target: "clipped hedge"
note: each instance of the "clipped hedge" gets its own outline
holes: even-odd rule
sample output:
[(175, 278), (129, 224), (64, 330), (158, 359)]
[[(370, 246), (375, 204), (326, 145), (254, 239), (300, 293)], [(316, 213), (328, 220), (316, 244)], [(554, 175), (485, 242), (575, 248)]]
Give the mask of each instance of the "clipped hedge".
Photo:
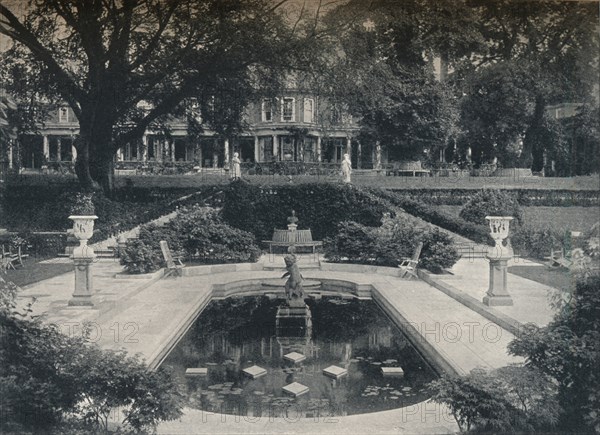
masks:
[[(223, 187), (216, 185), (208, 185), (201, 188), (168, 188), (162, 189), (126, 186), (115, 190), (113, 198), (107, 198), (100, 191), (93, 194), (95, 212), (99, 219), (95, 222), (94, 235), (91, 240), (92, 243), (105, 239), (119, 232), (125, 231), (169, 213), (179, 207), (204, 202), (218, 193)], [(53, 185), (10, 185), (2, 190), (2, 213), (0, 217), (0, 226), (16, 232), (46, 231), (65, 231), (73, 226), (68, 218), (79, 188), (78, 184), (68, 184), (62, 183)]]
[(271, 239), (274, 229), (287, 229), (287, 219), (291, 214), (292, 209), (296, 211), (299, 229), (311, 229), (314, 241), (335, 235), (338, 222), (353, 221), (368, 226), (374, 227), (379, 225), (384, 213), (389, 211), (383, 202), (350, 185), (319, 183), (262, 187), (249, 184), (243, 181), (232, 182), (225, 190), (222, 216), (225, 222), (233, 226), (253, 233), (259, 241)]
[(387, 191), (383, 189), (371, 189), (371, 192), (389, 201), (394, 205), (399, 207), (408, 213), (447, 230), (453, 232), (476, 242), (484, 244), (493, 244), (488, 227), (483, 223), (480, 225), (466, 221), (452, 216), (436, 210), (434, 206), (402, 196), (398, 192)]
[[(550, 189), (521, 188), (519, 189), (502, 189), (513, 195), (519, 204), (523, 206), (554, 206), (567, 207), (572, 206), (595, 207), (600, 206), (600, 190), (584, 190)], [(421, 201), (433, 205), (465, 205), (478, 191), (478, 189), (454, 188), (443, 188), (439, 189), (431, 188), (427, 188), (417, 189), (409, 188), (407, 189), (389, 189), (392, 191), (406, 198)]]

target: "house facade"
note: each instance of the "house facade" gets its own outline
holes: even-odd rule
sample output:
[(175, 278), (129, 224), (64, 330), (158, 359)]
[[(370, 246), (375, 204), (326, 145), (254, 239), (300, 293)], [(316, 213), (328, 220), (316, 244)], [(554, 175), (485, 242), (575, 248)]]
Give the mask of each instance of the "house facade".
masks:
[[(206, 127), (200, 135), (190, 135), (188, 121), (184, 119), (173, 118), (168, 123), (168, 135), (161, 129), (148, 129), (140, 140), (128, 144), (118, 151), (115, 157), (115, 168), (120, 169), (150, 168), (164, 166), (181, 166), (189, 169), (204, 170), (227, 168), (234, 153), (238, 153), (241, 160), (246, 167), (275, 162), (288, 162), (292, 164), (339, 164), (345, 152), (351, 155), (354, 168), (372, 169), (375, 156), (375, 144), (361, 144), (358, 140), (359, 125), (354, 118), (326, 98), (316, 96), (300, 90), (286, 89), (281, 95), (271, 98), (263, 98), (250, 104), (245, 108), (244, 119), (245, 129), (239, 134), (232, 137), (224, 137)], [(67, 166), (75, 162), (78, 153), (73, 145), (79, 131), (79, 126), (71, 108), (64, 106), (51, 111), (46, 121), (38, 127), (38, 133), (21, 135), (18, 141), (13, 142), (8, 149), (10, 167), (17, 166), (28, 168)], [(198, 110), (195, 116), (197, 121), (202, 125), (202, 117)]]

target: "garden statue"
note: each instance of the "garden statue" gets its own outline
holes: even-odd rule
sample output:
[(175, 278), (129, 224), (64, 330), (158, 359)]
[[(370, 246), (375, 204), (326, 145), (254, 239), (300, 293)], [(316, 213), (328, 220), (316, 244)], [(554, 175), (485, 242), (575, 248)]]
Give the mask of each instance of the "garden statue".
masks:
[(297, 227), (298, 218), (296, 217), (295, 210), (291, 210), (292, 214), (291, 216), (287, 218), (288, 226), (288, 230), (294, 231)]
[(379, 171), (382, 169), (381, 156), (381, 145), (379, 141), (377, 141), (376, 144), (376, 164), (375, 168), (378, 172)]
[(341, 169), (344, 183), (351, 183), (351, 173), (352, 171), (351, 166), (351, 162), (349, 154), (346, 153), (341, 164)]
[(233, 168), (232, 177), (233, 181), (241, 178), (241, 169), (240, 165), (241, 161), (240, 160), (239, 155), (236, 151), (233, 156), (232, 161)]
[(289, 307), (304, 307), (305, 305), (304, 298), (305, 300), (305, 294), (303, 288), (303, 278), (300, 272), (295, 254), (295, 249), (292, 245), (288, 249), (288, 254), (284, 258), (287, 271), (281, 278), (289, 277), (285, 284), (286, 299)]

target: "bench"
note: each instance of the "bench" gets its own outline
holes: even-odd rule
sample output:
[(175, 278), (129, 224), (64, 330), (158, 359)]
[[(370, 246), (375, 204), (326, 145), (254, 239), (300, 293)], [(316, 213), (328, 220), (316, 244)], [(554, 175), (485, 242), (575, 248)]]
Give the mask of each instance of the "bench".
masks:
[(323, 243), (322, 241), (300, 242), (293, 243), (291, 242), (264, 241), (262, 242), (269, 245), (269, 251), (271, 255), (273, 246), (278, 247), (288, 247), (293, 245), (296, 248), (308, 247), (312, 248), (312, 253), (315, 253), (317, 247), (322, 247)]

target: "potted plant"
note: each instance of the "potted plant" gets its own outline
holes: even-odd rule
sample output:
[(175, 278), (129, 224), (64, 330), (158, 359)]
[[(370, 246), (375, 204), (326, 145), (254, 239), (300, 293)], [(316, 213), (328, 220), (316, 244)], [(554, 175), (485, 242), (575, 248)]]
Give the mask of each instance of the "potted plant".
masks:
[(92, 194), (86, 193), (77, 193), (71, 211), (69, 218), (74, 222), (73, 227), (74, 236), (80, 241), (80, 249), (86, 246), (88, 240), (93, 236), (94, 222), (97, 218), (92, 198)]

